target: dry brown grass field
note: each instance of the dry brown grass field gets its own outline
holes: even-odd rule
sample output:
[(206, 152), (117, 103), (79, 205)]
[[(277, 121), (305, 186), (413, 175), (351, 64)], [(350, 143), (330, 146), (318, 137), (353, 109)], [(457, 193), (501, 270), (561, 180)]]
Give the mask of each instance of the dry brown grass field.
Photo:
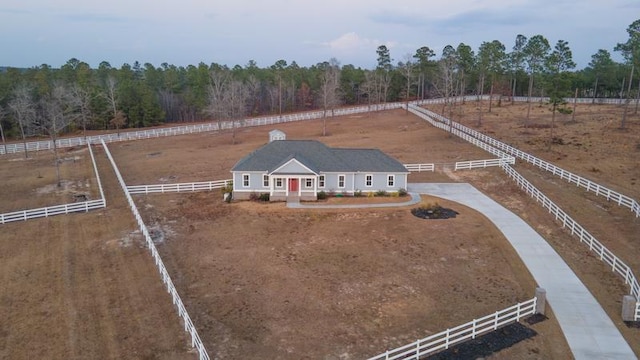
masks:
[(0, 186), (0, 213), (71, 203), (76, 201), (78, 195), (85, 197), (89, 200), (98, 199), (100, 195), (97, 186), (94, 182), (95, 176), (88, 147), (79, 147), (75, 148), (65, 148), (60, 150), (60, 163), (61, 187), (56, 186), (55, 158), (52, 152), (47, 151), (35, 152), (29, 152), (27, 157), (22, 153), (3, 156), (2, 160), (2, 176), (3, 186)]
[[(461, 212), (456, 220), (422, 220), (412, 216), (408, 207), (367, 211), (349, 210), (291, 210), (281, 204), (223, 203), (218, 192), (138, 196), (134, 197), (153, 233), (162, 256), (210, 354), (215, 358), (354, 359), (370, 356), (532, 297), (535, 283), (505, 239), (482, 214), (442, 199), (424, 198)], [(0, 312), (4, 320), (0, 326), (0, 358), (28, 358), (35, 354), (71, 354), (83, 359), (99, 353), (108, 358), (188, 358), (188, 343), (149, 255), (145, 253), (124, 200), (102, 151), (98, 151), (99, 167), (107, 195), (107, 210), (4, 225), (0, 237), (3, 285)], [(237, 133), (238, 144), (232, 145), (230, 133), (208, 133), (109, 145), (128, 185), (226, 179), (234, 162), (266, 142), (268, 130), (278, 127), (292, 139), (318, 139), (333, 147), (377, 147), (406, 163), (437, 163), (436, 173), (411, 174), (410, 182), (468, 181), (525, 219), (555, 247), (598, 299), (639, 355), (640, 331), (620, 322), (620, 299), (628, 289), (542, 209), (514, 186), (499, 169), (452, 172), (454, 161), (493, 158), (489, 154), (400, 110), (328, 119), (329, 136), (322, 137), (320, 120), (244, 129)], [(622, 141), (592, 141), (590, 149), (608, 155), (621, 166), (588, 165), (587, 160), (596, 157), (574, 154), (582, 145), (553, 145), (551, 152), (541, 147), (545, 129), (522, 129), (522, 106), (502, 106), (483, 116), (482, 130), (561, 166), (634, 196), (636, 170), (617, 148)], [(604, 243), (636, 269), (640, 268), (634, 234), (640, 233), (637, 220), (627, 212), (520, 162), (516, 168), (550, 196), (589, 230), (596, 223)], [(548, 320), (530, 326), (538, 334), (490, 356), (496, 359), (572, 358), (551, 311)], [(603, 123), (598, 119), (613, 110), (596, 107), (591, 118), (578, 116), (574, 125), (564, 125), (569, 139), (571, 129), (582, 129), (576, 136), (584, 145)], [(0, 178), (31, 176), (36, 166), (8, 168), (17, 162), (0, 160)], [(12, 182), (11, 196), (18, 198), (48, 184), (35, 184)], [(475, 103), (455, 113), (467, 125), (474, 123)], [(632, 118), (623, 138), (638, 142), (638, 118)], [(502, 134), (516, 131), (530, 137), (521, 143)], [(20, 325), (24, 322), (43, 325), (36, 328)], [(536, 122), (548, 121), (542, 112)]]

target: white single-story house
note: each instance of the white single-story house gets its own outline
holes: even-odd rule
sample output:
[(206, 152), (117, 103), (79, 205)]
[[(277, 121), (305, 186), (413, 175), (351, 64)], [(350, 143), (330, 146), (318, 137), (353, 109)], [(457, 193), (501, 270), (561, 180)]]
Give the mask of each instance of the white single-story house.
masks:
[(252, 193), (258, 194), (269, 193), (271, 201), (296, 200), (317, 200), (318, 192), (352, 195), (358, 191), (364, 193), (383, 191), (394, 192), (407, 188), (407, 177), (409, 173), (403, 164), (377, 149), (361, 149), (331, 148), (316, 140), (275, 140), (271, 137), (271, 141), (240, 160), (232, 169), (233, 179), (233, 198), (238, 199), (249, 199)]

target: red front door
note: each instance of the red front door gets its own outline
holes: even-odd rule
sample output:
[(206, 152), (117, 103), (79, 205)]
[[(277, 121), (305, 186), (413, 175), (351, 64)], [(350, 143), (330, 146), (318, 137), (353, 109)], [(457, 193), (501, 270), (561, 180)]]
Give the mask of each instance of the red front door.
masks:
[(289, 179), (289, 192), (297, 192), (298, 190), (298, 179)]

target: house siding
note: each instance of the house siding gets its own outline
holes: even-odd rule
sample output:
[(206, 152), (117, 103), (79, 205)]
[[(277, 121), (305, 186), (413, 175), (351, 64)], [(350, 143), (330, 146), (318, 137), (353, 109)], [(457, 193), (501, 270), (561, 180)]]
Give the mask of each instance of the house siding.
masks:
[[(399, 173), (325, 173), (325, 187), (320, 189), (330, 193), (332, 191), (338, 193), (344, 192), (351, 193), (356, 191), (369, 192), (375, 192), (381, 190), (392, 192), (402, 189), (407, 189), (407, 174)], [(338, 175), (345, 175), (345, 188), (338, 188)], [(395, 175), (395, 181), (394, 186), (391, 187), (387, 186), (388, 175)], [(372, 175), (372, 186), (367, 188), (366, 184), (366, 175)]]
[[(233, 180), (234, 192), (264, 192), (269, 190), (263, 187), (263, 176), (267, 172), (233, 172)], [(249, 175), (249, 187), (243, 186), (243, 175)]]

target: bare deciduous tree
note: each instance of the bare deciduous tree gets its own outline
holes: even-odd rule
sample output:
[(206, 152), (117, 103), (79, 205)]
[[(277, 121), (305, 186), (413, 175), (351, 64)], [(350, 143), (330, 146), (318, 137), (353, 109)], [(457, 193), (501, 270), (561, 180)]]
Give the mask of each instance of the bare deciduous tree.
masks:
[(323, 70), (320, 76), (320, 95), (323, 108), (323, 128), (322, 135), (326, 137), (326, 124), (327, 110), (331, 110), (333, 112), (335, 106), (339, 105), (340, 101), (339, 91), (340, 87), (340, 66), (338, 61), (333, 57), (330, 61), (322, 64)]
[(401, 62), (397, 65), (402, 69), (402, 72), (406, 79), (406, 95), (405, 99), (406, 103), (406, 109), (408, 113), (408, 105), (410, 98), (411, 89), (412, 81), (412, 77), (414, 65), (412, 61), (411, 62), (412, 56), (411, 54), (406, 54), (404, 57), (405, 62)]
[(449, 118), (452, 119), (453, 106), (451, 97), (455, 95), (457, 90), (456, 81), (457, 75), (456, 71), (457, 67), (456, 51), (452, 46), (448, 45), (443, 50), (441, 58), (438, 63), (439, 67), (439, 76), (434, 83), (437, 92), (445, 99), (442, 112), (445, 115), (446, 108), (448, 107)]
[(106, 91), (105, 96), (110, 104), (113, 118), (115, 117), (117, 112), (117, 81), (113, 76), (109, 76), (106, 81)]
[(36, 106), (32, 96), (33, 89), (25, 84), (20, 84), (13, 90), (13, 98), (9, 103), (9, 108), (19, 126), (23, 142), (25, 158), (28, 158), (28, 153), (26, 141), (26, 137), (36, 116)]
[(368, 101), (368, 105), (371, 106), (372, 101), (378, 102), (380, 97), (378, 82), (378, 78), (375, 72), (367, 71), (365, 74), (365, 81), (362, 88), (366, 92)]
[(238, 80), (234, 80), (230, 82), (224, 97), (225, 101), (229, 108), (228, 112), (230, 116), (229, 117), (232, 121), (232, 144), (236, 144), (236, 129), (238, 125), (243, 127), (245, 118), (247, 111), (247, 103), (250, 96), (250, 93), (247, 86), (242, 82)]
[(90, 105), (92, 98), (92, 96), (88, 89), (82, 87), (78, 84), (74, 83), (70, 89), (69, 96), (70, 101), (72, 106), (77, 110), (77, 117), (83, 130), (83, 136), (86, 140), (86, 129), (91, 120), (92, 116)]
[(2, 142), (3, 148), (5, 155), (7, 152), (6, 145), (6, 141), (4, 131), (2, 124), (2, 122), (7, 112), (1, 105), (0, 108), (0, 135)]
[(57, 186), (61, 187), (61, 179), (59, 166), (60, 162), (57, 143), (59, 133), (73, 122), (73, 109), (70, 105), (70, 91), (61, 84), (54, 84), (51, 92), (42, 98), (40, 102), (40, 108), (35, 119), (34, 125), (48, 135), (52, 142), (55, 159)]
[(205, 111), (208, 114), (218, 121), (218, 129), (222, 131), (222, 121), (228, 117), (226, 104), (224, 102), (224, 93), (228, 83), (230, 80), (230, 75), (229, 71), (222, 69), (211, 70), (209, 74), (210, 81), (208, 93), (208, 105)]
[(237, 125), (242, 125), (248, 109), (248, 101), (251, 95), (250, 87), (241, 81), (232, 79), (231, 73), (225, 69), (219, 69), (210, 72), (209, 101), (207, 112), (218, 120), (218, 128), (221, 130), (223, 126), (223, 120), (231, 120), (232, 136), (232, 143), (236, 144), (236, 131)]
[(115, 128), (117, 133), (118, 138), (119, 137), (120, 131), (120, 129), (124, 127), (126, 125), (127, 121), (126, 115), (125, 115), (123, 111), (117, 110), (115, 114), (108, 123)]

